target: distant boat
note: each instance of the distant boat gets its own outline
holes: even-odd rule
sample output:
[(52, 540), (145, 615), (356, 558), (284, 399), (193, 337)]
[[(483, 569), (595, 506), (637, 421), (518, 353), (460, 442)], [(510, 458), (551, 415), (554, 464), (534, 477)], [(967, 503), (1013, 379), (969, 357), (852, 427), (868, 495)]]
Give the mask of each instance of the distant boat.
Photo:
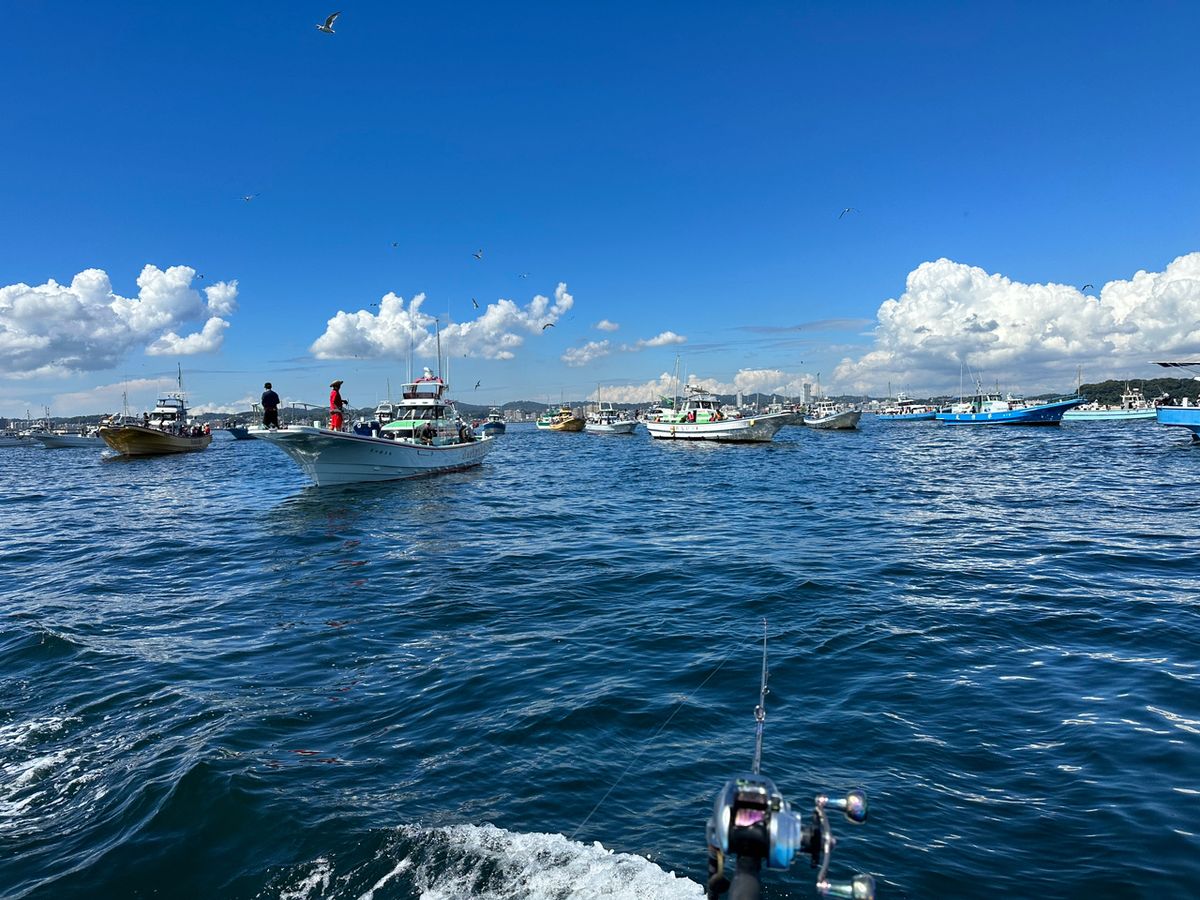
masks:
[(1156, 407), (1154, 403), (1146, 399), (1139, 388), (1127, 386), (1122, 394), (1119, 406), (1102, 405), (1097, 402), (1088, 403), (1065, 412), (1062, 417), (1063, 422), (1084, 421), (1123, 421), (1154, 420), (1156, 416)]
[(576, 418), (570, 407), (564, 404), (556, 412), (549, 410), (535, 421), (536, 427), (540, 430), (546, 430), (564, 432), (582, 432), (585, 426), (585, 420), (581, 418)]
[(895, 421), (899, 422), (912, 421), (933, 421), (939, 410), (938, 407), (907, 398), (904, 394), (900, 394), (894, 403), (883, 409), (877, 414), (877, 418), (882, 421)]
[(1013, 397), (1001, 398), (997, 395), (979, 393), (971, 399), (954, 404), (948, 412), (937, 412), (935, 419), (950, 425), (1058, 425), (1065, 412), (1086, 403), (1080, 396), (1046, 403), (1029, 404), (1022, 399)]
[(318, 426), (286, 425), (277, 429), (256, 427), (249, 430), (252, 436), (277, 447), (293, 459), (313, 482), (320, 486), (403, 479), (466, 469), (480, 464), (495, 443), (493, 437), (476, 438), (467, 423), (461, 421), (447, 395), (448, 386), (427, 368), (422, 378), (402, 386), (402, 398), (396, 406), (396, 418), (381, 428), (378, 423), (362, 423), (351, 431), (336, 431)]
[(782, 427), (794, 420), (791, 412), (773, 414), (742, 416), (725, 414), (717, 397), (699, 387), (688, 385), (689, 396), (678, 409), (662, 408), (655, 420), (647, 420), (646, 426), (652, 438), (672, 440), (701, 440), (719, 442), (770, 442)]
[(199, 451), (206, 449), (212, 441), (210, 428), (189, 424), (184, 395), (181, 390), (167, 393), (158, 399), (154, 410), (146, 416), (142, 423), (119, 422), (99, 426), (99, 435), (111, 448), (126, 456), (147, 456)]
[(803, 424), (812, 428), (828, 430), (851, 430), (856, 429), (861, 418), (862, 410), (855, 408), (844, 408), (831, 399), (820, 399), (811, 410), (803, 416)]
[(12, 430), (0, 431), (0, 447), (12, 447), (31, 446), (32, 442), (29, 437)]
[(485, 420), (480, 425), (478, 429), (483, 435), (493, 435), (506, 433), (506, 423), (500, 409), (496, 408), (492, 408), (489, 412)]
[(47, 432), (39, 432), (33, 436), (44, 446), (49, 449), (72, 448), (99, 448), (105, 446), (105, 440), (100, 436), (98, 426), (92, 426), (73, 431), (64, 429)]
[(597, 410), (586, 417), (585, 432), (596, 434), (631, 434), (635, 431), (638, 424), (637, 420), (614, 408), (611, 403), (599, 402)]

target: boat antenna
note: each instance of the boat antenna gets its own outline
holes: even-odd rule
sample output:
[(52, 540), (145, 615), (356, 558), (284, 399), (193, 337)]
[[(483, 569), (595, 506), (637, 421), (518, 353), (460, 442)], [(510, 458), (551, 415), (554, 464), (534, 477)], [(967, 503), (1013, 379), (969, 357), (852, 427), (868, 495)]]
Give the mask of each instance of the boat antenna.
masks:
[(441, 377), (442, 371), (442, 360), (440, 338), (439, 320), (435, 317), (434, 321), (435, 327), (436, 348), (438, 373), (439, 377)]
[(765, 721), (766, 717), (765, 700), (768, 690), (767, 684), (768, 678), (767, 647), (767, 620), (763, 618), (763, 648), (761, 678), (759, 701), (754, 710), (754, 715), (756, 723), (755, 748), (752, 767), (752, 773), (759, 776), (762, 751), (762, 741)]

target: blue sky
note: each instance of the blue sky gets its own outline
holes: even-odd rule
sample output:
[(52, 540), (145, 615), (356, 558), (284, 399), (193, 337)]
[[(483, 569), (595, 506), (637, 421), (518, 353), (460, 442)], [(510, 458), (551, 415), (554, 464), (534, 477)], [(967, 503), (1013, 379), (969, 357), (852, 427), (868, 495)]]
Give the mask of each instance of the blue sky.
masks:
[[(1194, 4), (882, 4), (419, 4), (173, 4), (33, 3), (10, 8), (0, 63), (8, 88), (0, 102), (0, 417), (48, 405), (59, 415), (107, 410), (125, 383), (143, 406), (181, 363), (195, 405), (235, 408), (270, 378), (287, 398), (320, 401), (336, 376), (352, 403), (372, 403), (406, 371), (395, 322), (418, 328), (421, 316), (381, 320), (381, 297), (426, 295), (419, 311), (463, 326), (503, 298), (513, 302), (455, 347), (451, 375), (462, 399), (482, 402), (644, 391), (682, 354), (685, 371), (713, 385), (769, 390), (820, 377), (831, 390), (900, 388), (920, 393), (957, 387), (960, 361), (1021, 390), (1071, 389), (1079, 365), (1086, 379), (1152, 376), (1147, 359), (1200, 349), (1200, 191), (1196, 176), (1200, 98), (1194, 47), (1200, 12)], [(102, 335), (82, 335), (72, 292), (40, 289), (90, 269), (104, 270), (126, 317), (109, 323), (102, 289), (82, 300)], [(198, 279), (175, 275), (160, 295), (138, 297), (144, 266), (190, 268)], [(236, 279), (236, 301), (188, 292)], [(334, 336), (326, 324), (340, 312), (364, 314)], [(336, 7), (344, 11), (330, 36), (313, 27)], [(557, 313), (528, 306), (539, 293)], [(555, 302), (560, 283), (573, 303)]]

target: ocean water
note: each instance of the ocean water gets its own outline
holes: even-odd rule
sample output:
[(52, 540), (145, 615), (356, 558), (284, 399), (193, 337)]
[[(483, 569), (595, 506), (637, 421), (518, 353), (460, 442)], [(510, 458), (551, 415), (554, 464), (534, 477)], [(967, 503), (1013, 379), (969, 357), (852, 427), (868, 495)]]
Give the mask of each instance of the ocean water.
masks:
[[(962, 429), (866, 420), (858, 433), (823, 433), (788, 427), (768, 446), (701, 446), (510, 428), (482, 468), (448, 477), (317, 490), (273, 447), (218, 438), (204, 454), (127, 461), (84, 450), (0, 449), (0, 896), (7, 898), (701, 898), (705, 867), (704, 825), (717, 790), (752, 761), (763, 618), (771, 636), (763, 769), (801, 809), (815, 793), (864, 786), (872, 803), (866, 826), (838, 823), (834, 875), (872, 872), (882, 897), (1143, 897), (1195, 893), (1200, 874), (1200, 448), (1156, 424), (1083, 424), (1043, 429)], [(768, 898), (813, 897), (811, 869), (803, 863), (766, 879)]]

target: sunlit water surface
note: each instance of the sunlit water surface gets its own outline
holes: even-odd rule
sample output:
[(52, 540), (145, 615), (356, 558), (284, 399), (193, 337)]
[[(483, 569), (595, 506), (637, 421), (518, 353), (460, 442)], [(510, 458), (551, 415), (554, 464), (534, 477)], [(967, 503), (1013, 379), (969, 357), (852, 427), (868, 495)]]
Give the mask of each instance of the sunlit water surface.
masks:
[[(772, 634), (763, 770), (801, 807), (818, 791), (866, 787), (873, 807), (867, 826), (840, 825), (835, 873), (873, 872), (882, 897), (1119, 897), (1191, 893), (1200, 882), (1200, 449), (1152, 423), (1015, 430), (865, 422), (856, 434), (785, 429), (770, 446), (697, 446), (510, 428), (481, 469), (444, 477), (342, 489), (315, 489), (271, 446), (218, 438), (204, 454), (128, 461), (77, 450), (0, 449), (0, 578), (0, 895), (8, 897), (482, 898), (701, 897), (705, 866), (704, 824), (717, 789), (751, 762), (762, 618)], [(812, 896), (812, 873), (802, 865), (768, 879), (770, 898)]]

